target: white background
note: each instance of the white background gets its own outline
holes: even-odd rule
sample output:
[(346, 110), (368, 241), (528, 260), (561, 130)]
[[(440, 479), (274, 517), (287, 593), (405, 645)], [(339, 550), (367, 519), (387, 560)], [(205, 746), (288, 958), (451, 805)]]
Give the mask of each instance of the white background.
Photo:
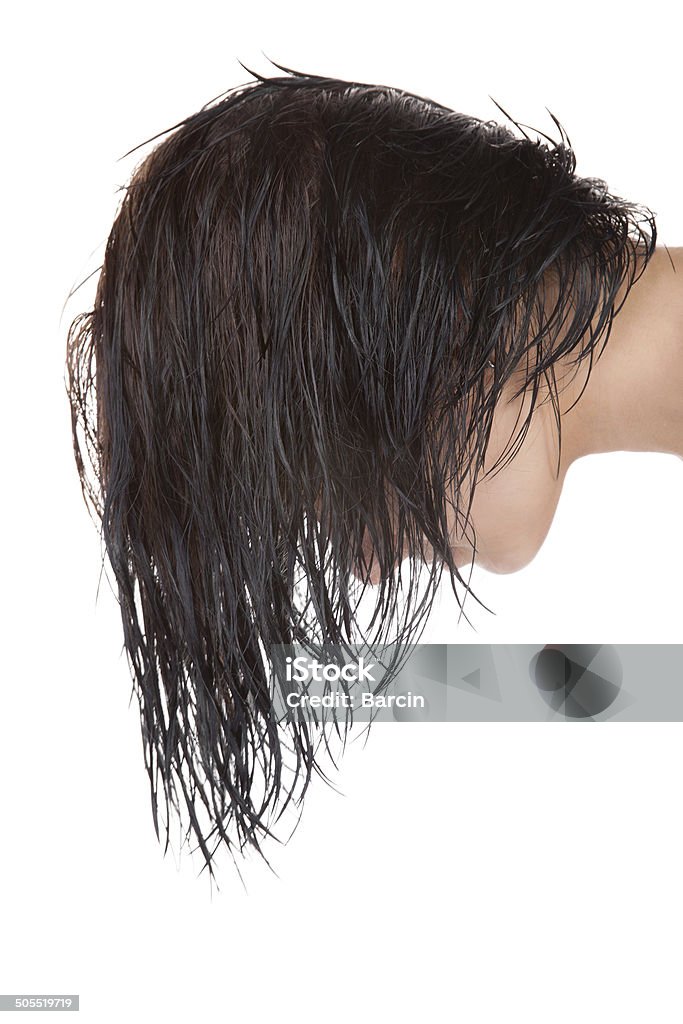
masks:
[[(521, 121), (554, 134), (546, 106), (561, 119), (578, 154), (578, 173), (606, 178), (611, 189), (656, 211), (661, 242), (681, 245), (680, 38), (673, 4), (515, 4), (369, 3), (126, 3), (16, 5), (5, 15), (2, 66), (3, 202), (3, 588), (4, 665), (0, 712), (0, 992), (79, 992), (82, 1021), (318, 1021), (609, 1022), (681, 1022), (681, 725), (379, 725), (365, 747), (356, 742), (335, 779), (344, 796), (314, 783), (300, 827), (287, 845), (269, 849), (278, 877), (251, 860), (244, 870), (246, 890), (228, 863), (213, 893), (190, 854), (163, 856), (153, 833), (139, 734), (115, 601), (105, 580), (95, 603), (100, 547), (80, 496), (72, 458), (63, 366), (66, 325), (93, 297), (86, 285), (62, 313), (68, 291), (101, 263), (104, 242), (133, 163), (118, 157), (248, 76), (236, 59), (265, 74), (276, 73), (261, 53), (297, 70), (402, 87), (477, 116), (502, 119), (489, 94)], [(453, 642), (681, 642), (683, 464), (668, 456), (620, 454), (588, 458), (572, 468), (547, 544), (526, 571), (507, 577), (475, 576), (475, 590), (499, 614), (473, 613), (477, 630), (455, 625), (456, 606), (446, 593), (424, 639)]]

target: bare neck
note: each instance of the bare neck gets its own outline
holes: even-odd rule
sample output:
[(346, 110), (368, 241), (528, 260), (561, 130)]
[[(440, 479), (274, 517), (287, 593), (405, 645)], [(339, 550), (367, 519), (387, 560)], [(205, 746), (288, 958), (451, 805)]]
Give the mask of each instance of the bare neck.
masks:
[[(642, 451), (665, 452), (683, 457), (683, 248), (657, 247), (645, 271), (632, 288), (614, 322), (604, 352), (594, 364), (583, 395), (573, 409), (565, 412), (562, 421), (562, 476), (573, 461), (589, 454), (617, 451)], [(561, 397), (563, 409), (568, 410), (584, 385), (587, 371), (582, 368)]]

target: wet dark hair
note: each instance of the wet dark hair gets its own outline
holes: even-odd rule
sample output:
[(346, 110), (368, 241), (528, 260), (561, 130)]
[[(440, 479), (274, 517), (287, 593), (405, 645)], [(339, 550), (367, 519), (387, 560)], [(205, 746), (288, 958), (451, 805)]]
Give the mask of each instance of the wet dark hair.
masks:
[[(456, 566), (449, 541), (449, 512), (469, 529), (462, 484), (481, 469), (494, 409), (506, 385), (532, 394), (531, 408), (504, 458), (514, 457), (542, 393), (557, 407), (556, 361), (567, 356), (576, 367), (599, 356), (621, 304), (656, 247), (653, 213), (610, 194), (602, 180), (578, 177), (570, 140), (552, 113), (561, 139), (514, 132), (395, 88), (307, 75), (276, 65), (283, 74), (231, 89), (173, 127), (133, 172), (108, 240), (93, 309), (74, 318), (68, 336), (68, 382), (76, 458), (84, 495), (99, 524), (116, 583), (126, 650), (140, 700), (143, 737), (157, 835), (159, 806), (179, 812), (209, 867), (222, 841), (233, 851), (261, 845), (281, 809), (299, 801), (319, 763), (317, 731), (294, 712), (282, 723), (274, 712), (270, 654), (274, 644), (408, 643), (419, 638), (444, 570), (460, 604), (469, 587)], [(370, 565), (379, 566), (380, 584), (368, 588)], [(358, 610), (362, 596), (372, 607), (364, 622)]]

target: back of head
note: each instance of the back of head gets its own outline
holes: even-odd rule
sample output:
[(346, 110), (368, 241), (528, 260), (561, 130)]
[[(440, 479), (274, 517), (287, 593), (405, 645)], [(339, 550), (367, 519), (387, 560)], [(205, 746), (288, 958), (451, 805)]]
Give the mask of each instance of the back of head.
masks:
[[(618, 294), (641, 273), (655, 245), (654, 222), (647, 212), (610, 195), (601, 180), (578, 178), (568, 139), (548, 145), (395, 89), (291, 73), (232, 90), (178, 125), (136, 168), (109, 236), (93, 309), (74, 320), (69, 333), (69, 384), (77, 459), (86, 495), (97, 514), (118, 590), (127, 653), (141, 700), (143, 734), (154, 802), (183, 809), (208, 863), (218, 842), (259, 847), (278, 809), (307, 784), (316, 763), (315, 733), (296, 712), (280, 723), (274, 709), (270, 659), (275, 644), (332, 644), (404, 642), (418, 636), (443, 573), (464, 586), (449, 546), (449, 515), (468, 516), (460, 498), (462, 481), (480, 466), (496, 401), (515, 373), (530, 391), (549, 378), (560, 355), (586, 360), (607, 337)], [(358, 608), (373, 567), (380, 584), (369, 591), (373, 612), (361, 631)], [(394, 570), (406, 558), (409, 577)]]

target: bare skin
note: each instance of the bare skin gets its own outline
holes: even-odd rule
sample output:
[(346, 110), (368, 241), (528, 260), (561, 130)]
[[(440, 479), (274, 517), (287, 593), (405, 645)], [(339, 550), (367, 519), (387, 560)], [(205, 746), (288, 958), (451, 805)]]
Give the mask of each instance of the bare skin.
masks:
[[(555, 365), (562, 416), (562, 446), (558, 472), (558, 438), (554, 411), (549, 401), (537, 404), (525, 441), (509, 464), (495, 472), (491, 470), (516, 436), (529, 408), (528, 395), (514, 400), (503, 396), (496, 409), (484, 470), (476, 485), (468, 526), (463, 532), (453, 515), (450, 526), (451, 541), (457, 566), (464, 567), (474, 562), (488, 571), (505, 574), (520, 570), (534, 558), (549, 532), (570, 464), (587, 455), (617, 451), (664, 452), (683, 457), (683, 249), (660, 246), (655, 251), (644, 273), (632, 288), (614, 321), (607, 345), (589, 374), (587, 363), (581, 368)], [(368, 580), (374, 584), (379, 583), (379, 569), (374, 558)], [(372, 558), (371, 544), (363, 551), (368, 564)], [(513, 384), (507, 394), (515, 394)]]
[[(557, 373), (562, 414), (562, 447), (559, 472), (557, 430), (552, 406), (548, 401), (536, 407), (527, 438), (514, 459), (500, 472), (481, 478), (475, 488), (471, 517), (477, 540), (476, 553), (468, 530), (465, 537), (453, 528), (453, 544), (459, 566), (475, 562), (491, 572), (510, 573), (525, 567), (539, 550), (549, 532), (569, 466), (578, 459), (591, 454), (616, 451), (663, 452), (683, 457), (683, 247), (667, 248), (658, 246), (641, 278), (636, 282), (616, 318), (604, 352), (594, 364), (582, 396), (572, 408), (588, 376), (586, 366), (578, 371), (560, 367)], [(485, 470), (494, 464), (511, 439), (522, 398), (513, 403), (502, 401), (497, 408)]]

